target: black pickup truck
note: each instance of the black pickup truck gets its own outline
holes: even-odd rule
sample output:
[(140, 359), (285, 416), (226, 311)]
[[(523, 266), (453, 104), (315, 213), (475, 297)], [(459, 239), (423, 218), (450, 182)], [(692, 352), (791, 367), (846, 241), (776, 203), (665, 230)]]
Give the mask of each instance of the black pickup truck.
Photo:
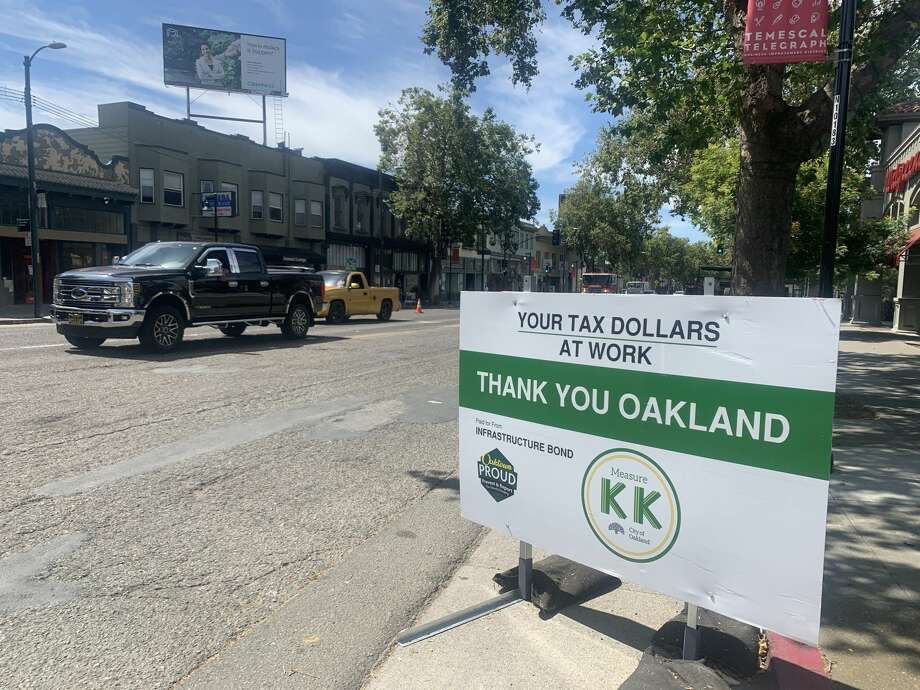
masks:
[(322, 276), (302, 269), (271, 268), (266, 265), (258, 248), (249, 245), (225, 243), (155, 242), (146, 245), (108, 266), (67, 271), (55, 277), (52, 316), (58, 331), (73, 345), (82, 349), (96, 348), (109, 338), (138, 338), (146, 348), (156, 352), (170, 352), (180, 346), (186, 327), (212, 325), (231, 337), (241, 335), (248, 325), (279, 325), (284, 336), (293, 339), (304, 339), (324, 301), (324, 282)]

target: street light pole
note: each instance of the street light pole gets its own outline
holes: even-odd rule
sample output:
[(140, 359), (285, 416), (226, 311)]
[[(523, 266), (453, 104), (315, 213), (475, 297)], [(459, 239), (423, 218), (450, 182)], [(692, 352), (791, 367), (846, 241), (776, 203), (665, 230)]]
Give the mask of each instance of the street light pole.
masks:
[(856, 0), (843, 0), (841, 11), (839, 46), (837, 53), (830, 144), (824, 223), (824, 231), (820, 264), (819, 297), (833, 297), (833, 287), (842, 180), (844, 161), (847, 116), (856, 16)]
[(26, 114), (26, 129), (29, 227), (31, 244), (32, 286), (34, 313), (35, 318), (41, 318), (42, 296), (40, 269), (41, 265), (40, 256), (40, 243), (38, 230), (37, 195), (35, 176), (34, 143), (33, 138), (32, 105), (30, 76), (31, 64), (38, 53), (45, 48), (60, 49), (67, 47), (64, 43), (54, 42), (40, 47), (30, 56), (23, 57), (25, 83), (24, 88), (24, 99)]

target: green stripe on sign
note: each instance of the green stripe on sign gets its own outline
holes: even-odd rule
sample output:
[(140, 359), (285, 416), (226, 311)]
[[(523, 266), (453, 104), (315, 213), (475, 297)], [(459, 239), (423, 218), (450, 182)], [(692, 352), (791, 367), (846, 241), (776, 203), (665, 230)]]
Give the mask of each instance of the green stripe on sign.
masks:
[[(466, 351), (460, 351), (460, 405), (467, 408), (602, 437), (825, 480), (829, 478), (834, 393), (619, 369)], [(779, 443), (764, 440), (769, 430), (775, 439), (783, 435), (783, 419), (788, 420), (788, 436)], [(597, 391), (597, 408), (603, 410), (605, 390), (608, 402), (605, 414), (594, 412), (592, 392)], [(561, 406), (558, 387), (570, 386)]]

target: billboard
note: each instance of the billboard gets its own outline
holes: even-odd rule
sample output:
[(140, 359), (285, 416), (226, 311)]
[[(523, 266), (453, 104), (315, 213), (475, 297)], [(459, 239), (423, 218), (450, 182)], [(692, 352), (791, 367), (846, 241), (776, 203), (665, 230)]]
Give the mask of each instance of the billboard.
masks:
[(748, 64), (792, 63), (807, 61), (825, 61), (827, 53), (828, 0), (749, 0), (743, 46), (743, 63)]
[(814, 645), (818, 642), (840, 313), (839, 300), (752, 297), (686, 297), (462, 292), (460, 340), (460, 487), (462, 516), (549, 551), (687, 602)]
[(162, 27), (163, 42), (164, 82), (168, 85), (233, 92), (280, 96), (286, 96), (286, 39), (244, 34), (164, 23)]

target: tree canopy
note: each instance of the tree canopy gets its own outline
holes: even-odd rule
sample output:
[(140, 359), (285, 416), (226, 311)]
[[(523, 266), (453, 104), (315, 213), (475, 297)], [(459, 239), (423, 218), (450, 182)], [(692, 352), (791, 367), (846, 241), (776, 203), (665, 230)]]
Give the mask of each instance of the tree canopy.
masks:
[[(596, 47), (574, 58), (578, 86), (586, 89), (595, 109), (620, 117), (614, 132), (636, 142), (642, 153), (642, 173), (657, 177), (676, 194), (697, 152), (731, 138), (739, 141), (739, 168), (735, 216), (735, 288), (738, 293), (781, 294), (792, 225), (793, 196), (800, 165), (821, 156), (827, 146), (832, 108), (832, 61), (786, 65), (743, 65), (740, 52), (747, 0), (679, 0), (654, 4), (641, 0), (555, 0), (563, 15), (578, 29), (597, 38)], [(450, 67), (456, 87), (469, 90), (490, 70), (489, 59), (494, 54), (510, 57), (512, 79), (529, 86), (538, 69), (536, 31), (547, 15), (540, 0), (430, 0), (428, 21), (422, 37), (428, 51), (436, 53)], [(867, 0), (859, 4), (850, 107), (853, 118), (849, 139), (864, 149), (875, 113), (916, 90), (920, 64), (920, 3), (915, 0)], [(839, 2), (832, 2), (830, 46), (839, 25)]]
[(429, 282), (429, 298), (436, 294), (440, 262), (451, 245), (458, 243), (476, 246), (487, 233), (497, 236), (501, 244), (505, 245), (519, 220), (532, 218), (538, 210), (537, 187), (527, 156), (535, 150), (533, 138), (518, 133), (489, 109), (480, 118), (474, 114), (459, 92), (442, 97), (419, 87), (403, 90), (397, 105), (381, 110), (375, 132), (381, 144), (380, 170), (394, 174), (398, 186), (387, 202), (393, 213), (403, 220), (408, 236), (428, 241), (435, 255)]

